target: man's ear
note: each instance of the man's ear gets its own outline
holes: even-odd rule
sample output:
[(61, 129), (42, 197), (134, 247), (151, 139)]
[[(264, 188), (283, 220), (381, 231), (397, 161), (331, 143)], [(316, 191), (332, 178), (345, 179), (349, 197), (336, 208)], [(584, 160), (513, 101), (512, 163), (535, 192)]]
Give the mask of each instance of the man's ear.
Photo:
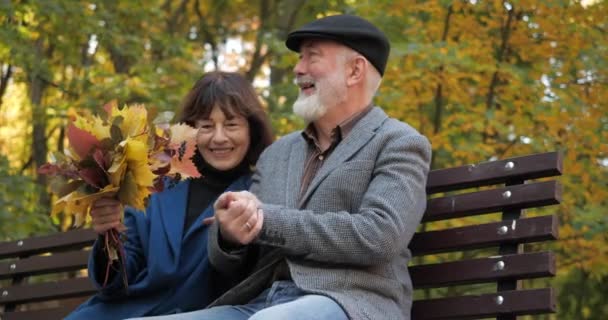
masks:
[(364, 81), (364, 77), (366, 72), (366, 69), (370, 66), (366, 59), (359, 55), (351, 60), (347, 69), (346, 82), (347, 86), (352, 86)]

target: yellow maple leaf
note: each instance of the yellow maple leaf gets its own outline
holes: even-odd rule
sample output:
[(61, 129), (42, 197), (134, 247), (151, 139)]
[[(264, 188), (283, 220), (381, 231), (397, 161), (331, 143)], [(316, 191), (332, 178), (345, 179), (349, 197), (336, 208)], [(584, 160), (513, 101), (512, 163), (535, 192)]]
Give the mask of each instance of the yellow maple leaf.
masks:
[(74, 121), (74, 125), (79, 128), (85, 130), (90, 133), (94, 136), (100, 141), (110, 137), (110, 125), (104, 122), (100, 117), (96, 116), (89, 117), (77, 117)]
[(75, 217), (75, 226), (81, 226), (90, 219), (89, 213), (92, 203), (98, 199), (107, 196), (111, 196), (117, 192), (119, 188), (109, 185), (99, 191), (91, 194), (84, 194), (77, 191), (72, 192), (65, 196), (57, 200), (51, 214), (55, 215), (62, 211), (67, 215), (71, 215)]
[(129, 138), (130, 139), (125, 140), (125, 158), (128, 164), (127, 171), (132, 172), (136, 183), (142, 186), (152, 186), (155, 176), (152, 172), (148, 163), (148, 148), (147, 144), (141, 141), (134, 140)]
[(87, 208), (86, 207), (86, 203), (74, 200), (82, 196), (82, 194), (76, 191), (73, 192), (68, 194), (61, 198), (56, 201), (51, 213), (52, 217), (56, 215), (62, 211), (68, 215), (72, 215), (76, 214), (80, 212), (85, 212)]
[(127, 167), (127, 163), (125, 160), (125, 155), (121, 153), (117, 153), (114, 158), (110, 167), (108, 170), (108, 176), (110, 184), (114, 186), (119, 186), (125, 175)]
[(147, 140), (148, 136), (147, 135), (148, 126), (147, 119), (147, 111), (143, 105), (133, 105), (119, 110), (116, 104), (111, 106), (110, 115), (110, 120), (121, 116), (123, 119), (119, 125), (123, 137), (128, 137), (139, 140)]
[(132, 171), (127, 171), (118, 192), (118, 197), (121, 202), (134, 208), (140, 210), (145, 210), (145, 200), (150, 194), (149, 188), (140, 186), (137, 184), (136, 179)]

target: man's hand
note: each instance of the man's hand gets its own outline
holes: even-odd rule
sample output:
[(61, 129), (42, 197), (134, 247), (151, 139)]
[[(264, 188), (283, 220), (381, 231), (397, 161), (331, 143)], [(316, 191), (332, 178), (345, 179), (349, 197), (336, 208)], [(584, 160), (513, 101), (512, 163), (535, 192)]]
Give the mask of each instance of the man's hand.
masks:
[(98, 234), (102, 235), (107, 231), (114, 228), (121, 232), (126, 231), (126, 226), (120, 221), (123, 213), (123, 206), (118, 200), (113, 197), (103, 197), (95, 201), (92, 206), (90, 213), (92, 220), (92, 224), (94, 231)]
[(221, 195), (214, 205), (216, 219), (219, 224), (220, 232), (224, 240), (234, 245), (245, 245), (251, 243), (257, 236), (262, 229), (263, 221), (263, 212), (259, 208), (261, 203), (252, 193), (245, 191), (240, 192), (228, 192)]

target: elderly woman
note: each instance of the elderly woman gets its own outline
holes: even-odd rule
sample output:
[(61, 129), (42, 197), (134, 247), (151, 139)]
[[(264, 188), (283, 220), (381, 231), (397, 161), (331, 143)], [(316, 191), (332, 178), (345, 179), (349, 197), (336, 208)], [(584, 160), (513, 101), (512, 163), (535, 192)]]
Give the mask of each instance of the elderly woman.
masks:
[(203, 221), (214, 216), (213, 203), (222, 192), (245, 190), (249, 188), (252, 169), (261, 153), (272, 141), (271, 128), (267, 117), (251, 84), (241, 74), (224, 72), (213, 72), (205, 75), (197, 81), (185, 98), (180, 121), (198, 128), (197, 145), (198, 150), (193, 159), (203, 178), (187, 180), (151, 197), (145, 213), (129, 208), (124, 209), (124, 225), (121, 221), (123, 207), (115, 198), (104, 198), (96, 201), (91, 210), (93, 229), (101, 235), (111, 228), (125, 230), (127, 239), (125, 245), (128, 286), (124, 287), (123, 280), (115, 265), (106, 276), (107, 259), (103, 249), (103, 241), (96, 241), (89, 259), (89, 277), (100, 291), (69, 315), (66, 319), (118, 319), (141, 316), (169, 314), (202, 309), (226, 290), (239, 277), (223, 278), (209, 265), (207, 254), (208, 225)]

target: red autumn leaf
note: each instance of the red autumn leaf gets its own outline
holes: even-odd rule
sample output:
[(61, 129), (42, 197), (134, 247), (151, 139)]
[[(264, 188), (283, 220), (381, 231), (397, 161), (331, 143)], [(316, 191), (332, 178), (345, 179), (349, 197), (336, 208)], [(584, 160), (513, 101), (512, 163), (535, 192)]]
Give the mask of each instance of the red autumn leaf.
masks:
[(67, 128), (66, 134), (70, 145), (76, 153), (81, 159), (86, 157), (90, 151), (94, 147), (99, 147), (100, 143), (98, 139), (90, 133), (77, 127), (71, 123), (70, 123)]
[(39, 167), (37, 171), (39, 173), (37, 174), (49, 175), (53, 175), (57, 174), (60, 170), (60, 168), (56, 165), (48, 163), (46, 163)]
[(105, 171), (110, 167), (111, 163), (111, 156), (107, 153), (103, 154), (105, 153), (100, 149), (95, 149), (95, 150), (92, 155), (94, 160), (99, 166), (99, 167)]
[(87, 184), (96, 188), (101, 189), (108, 184), (107, 180), (106, 175), (103, 171), (98, 168), (85, 168), (80, 170), (79, 171), (79, 175)]

